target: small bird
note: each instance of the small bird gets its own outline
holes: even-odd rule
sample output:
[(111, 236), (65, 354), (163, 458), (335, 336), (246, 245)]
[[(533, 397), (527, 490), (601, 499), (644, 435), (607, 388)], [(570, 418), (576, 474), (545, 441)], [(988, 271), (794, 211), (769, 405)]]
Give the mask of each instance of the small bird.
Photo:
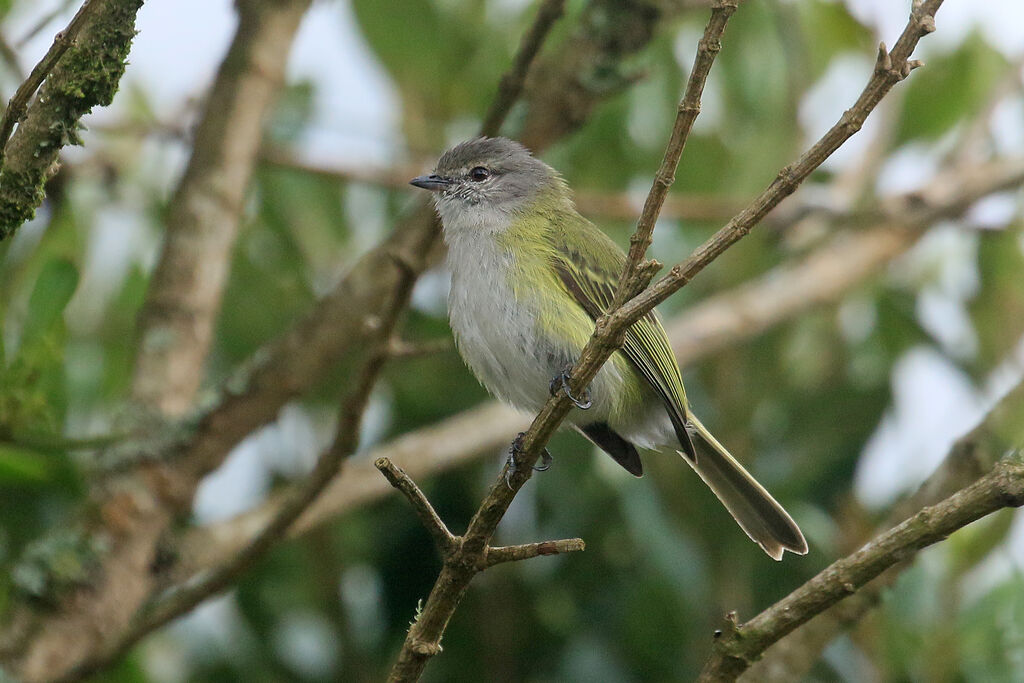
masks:
[[(537, 413), (554, 390), (568, 390), (568, 373), (594, 331), (596, 319), (610, 306), (626, 255), (608, 236), (578, 213), (570, 190), (560, 174), (512, 139), (482, 137), (460, 143), (442, 154), (433, 174), (414, 178), (410, 184), (433, 192), (447, 247), (451, 281), (448, 305), (451, 326), (462, 357), (484, 386), (495, 396), (521, 409)], [(576, 405), (566, 420), (637, 478), (644, 472), (637, 447), (679, 453), (712, 490), (748, 536), (770, 556), (780, 561), (785, 550), (804, 555), (808, 548), (801, 531), (784, 509), (730, 454), (690, 411), (676, 359), (658, 315), (652, 312), (628, 328), (622, 350), (615, 352), (594, 378), (585, 396), (571, 397)]]

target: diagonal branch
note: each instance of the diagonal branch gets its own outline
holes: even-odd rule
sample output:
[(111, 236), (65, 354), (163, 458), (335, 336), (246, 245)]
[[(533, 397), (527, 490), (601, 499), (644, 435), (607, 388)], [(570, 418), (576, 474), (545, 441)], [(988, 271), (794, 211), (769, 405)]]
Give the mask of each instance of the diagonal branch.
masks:
[[(895, 526), (921, 508), (939, 503), (942, 499), (971, 484), (990, 471), (1005, 453), (1009, 444), (1020, 446), (1024, 439), (1024, 383), (1020, 383), (1000, 400), (979, 425), (955, 442), (941, 464), (913, 494), (895, 506), (889, 514), (885, 527)], [(880, 602), (883, 591), (892, 585), (905, 569), (911, 565), (912, 558), (908, 558), (888, 569), (853, 595), (821, 612), (769, 646), (762, 657), (743, 673), (742, 680), (759, 681), (798, 681), (819, 658), (823, 649), (842, 631), (853, 625)]]
[(401, 468), (397, 467), (385, 456), (374, 460), (374, 465), (384, 476), (391, 485), (405, 496), (427, 530), (431, 534), (438, 549), (442, 556), (447, 556), (452, 552), (459, 541), (449, 530), (425, 495), (415, 483)]
[(698, 680), (706, 683), (735, 680), (769, 646), (813, 617), (856, 591), (891, 567), (903, 562), (925, 547), (943, 540), (953, 532), (1000, 509), (1024, 505), (1024, 464), (1016, 460), (1006, 460), (999, 463), (984, 477), (933, 506), (927, 507), (849, 556), (835, 562), (788, 596), (746, 623), (739, 624), (735, 613), (727, 614), (725, 628), (717, 633), (712, 653)]
[(564, 11), (565, 0), (545, 0), (538, 9), (534, 21), (522, 38), (511, 68), (503, 75), (499, 83), (497, 95), (488, 110), (481, 125), (481, 136), (493, 136), (498, 134), (511, 108), (519, 98), (525, 84), (526, 76), (539, 51), (554, 24), (562, 15)]
[(701, 98), (709, 72), (721, 48), (720, 39), (730, 18), (738, 6), (738, 1), (719, 0), (713, 4), (711, 18), (699, 43), (694, 63), (682, 98), (678, 105), (676, 117), (661, 164), (655, 176), (652, 187), (647, 196), (634, 232), (630, 239), (630, 246), (611, 308), (615, 310), (646, 286), (660, 267), (656, 262), (643, 263), (646, 253), (652, 242), (655, 225), (675, 176), (686, 142), (701, 108)]

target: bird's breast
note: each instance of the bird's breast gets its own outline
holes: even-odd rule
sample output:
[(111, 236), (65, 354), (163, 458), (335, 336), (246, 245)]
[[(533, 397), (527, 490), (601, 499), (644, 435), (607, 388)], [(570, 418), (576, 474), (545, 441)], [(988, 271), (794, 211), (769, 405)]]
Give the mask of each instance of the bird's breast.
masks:
[(550, 368), (560, 361), (565, 352), (550, 348), (538, 331), (539, 310), (533, 297), (516, 297), (512, 279), (520, 275), (520, 265), (513, 254), (496, 240), (478, 239), (469, 242), (449, 240), (448, 265), (452, 276), (448, 302), (450, 322), (461, 354), (474, 373), (490, 392), (516, 406), (528, 410), (539, 409), (547, 397), (548, 384), (553, 374)]

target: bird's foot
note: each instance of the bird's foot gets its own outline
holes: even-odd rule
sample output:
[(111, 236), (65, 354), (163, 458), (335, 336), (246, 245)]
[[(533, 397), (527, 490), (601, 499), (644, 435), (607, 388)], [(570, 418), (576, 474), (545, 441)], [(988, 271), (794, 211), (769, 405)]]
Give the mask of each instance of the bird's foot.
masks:
[(573, 404), (581, 410), (587, 410), (592, 406), (592, 402), (589, 388), (585, 388), (578, 398), (571, 393), (570, 385), (572, 366), (570, 363), (556, 376), (552, 379), (549, 386), (549, 390), (552, 396), (557, 395), (559, 391), (563, 391)]
[[(509, 450), (507, 462), (506, 480), (506, 484), (511, 490), (511, 478), (515, 473), (517, 469), (516, 457), (522, 452), (522, 442), (526, 432), (520, 432), (513, 441)], [(532, 469), (539, 472), (548, 471), (554, 459), (546, 447), (541, 454), (541, 465), (532, 467)]]

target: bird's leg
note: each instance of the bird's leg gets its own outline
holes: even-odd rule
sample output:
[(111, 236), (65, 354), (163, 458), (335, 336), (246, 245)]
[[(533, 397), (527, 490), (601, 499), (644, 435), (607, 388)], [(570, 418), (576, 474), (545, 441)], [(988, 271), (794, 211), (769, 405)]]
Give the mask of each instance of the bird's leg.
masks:
[(570, 384), (572, 368), (572, 364), (567, 364), (558, 375), (553, 378), (549, 386), (549, 390), (552, 396), (555, 396), (560, 390), (563, 391), (573, 404), (581, 410), (586, 410), (590, 408), (592, 404), (589, 388), (585, 388), (579, 397), (573, 396), (570, 389)]
[[(516, 457), (522, 452), (522, 442), (526, 432), (519, 432), (511, 444), (507, 461), (506, 484), (511, 489), (510, 479), (514, 474), (517, 468)], [(541, 465), (532, 467), (533, 471), (543, 472), (550, 468), (553, 458), (547, 448), (544, 448), (541, 454)]]

